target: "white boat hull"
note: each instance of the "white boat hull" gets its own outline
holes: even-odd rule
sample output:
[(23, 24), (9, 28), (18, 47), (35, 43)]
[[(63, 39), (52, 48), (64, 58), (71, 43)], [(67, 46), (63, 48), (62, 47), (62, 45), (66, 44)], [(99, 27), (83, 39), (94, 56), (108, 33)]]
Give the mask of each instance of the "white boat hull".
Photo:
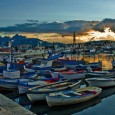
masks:
[(15, 89), (14, 90), (18, 89), (18, 88), (17, 84), (11, 84), (3, 83), (5, 84), (0, 84), (0, 87), (3, 88), (11, 90)]
[[(29, 92), (28, 91), (27, 95), (31, 102), (43, 101), (44, 100), (45, 102), (46, 98), (46, 97), (50, 92), (51, 91), (55, 89), (51, 89), (52, 90), (48, 90), (50, 91), (48, 92), (39, 93), (39, 90), (37, 95), (37, 93)], [(79, 81), (75, 83), (70, 86), (72, 90), (74, 90), (80, 87), (82, 81), (80, 79)], [(60, 90), (56, 89), (55, 90), (59, 92), (63, 92), (61, 91), (66, 90), (66, 87), (62, 88), (64, 89), (58, 89)], [(37, 92), (37, 91), (36, 90), (36, 92)], [(55, 92), (55, 91), (54, 90), (54, 92)]]
[(85, 78), (85, 73), (77, 73), (73, 74), (75, 73), (71, 74), (69, 74), (63, 73), (65, 74), (60, 73), (60, 77), (61, 75), (63, 79), (69, 79), (67, 80), (72, 79), (81, 79)]
[(89, 72), (86, 74), (88, 78), (89, 77), (114, 77), (115, 72), (110, 72), (104, 71), (100, 71), (98, 72)]
[[(78, 96), (76, 92), (76, 96), (67, 96), (62, 94), (59, 96), (50, 96), (52, 95), (46, 96), (46, 98), (47, 102), (50, 107), (55, 106), (66, 105), (75, 104), (87, 101), (95, 97), (101, 93), (101, 89), (100, 88), (96, 88), (99, 90), (93, 94), (83, 95), (85, 96), (80, 96), (78, 92)], [(81, 87), (80, 89), (82, 89)], [(78, 88), (77, 90), (79, 90)]]
[(72, 74), (58, 72), (51, 72), (52, 77), (55, 78), (59, 76), (61, 76), (63, 80), (64, 79), (69, 79), (67, 80), (74, 79), (81, 79), (85, 78), (85, 73), (70, 73)]
[(27, 96), (31, 102), (34, 102), (41, 101), (45, 100), (46, 96), (45, 92), (44, 94), (27, 94)]
[(40, 86), (47, 85), (47, 83), (43, 81), (33, 81), (29, 82), (26, 84), (22, 84), (24, 83), (20, 84), (22, 83), (18, 84), (18, 90), (19, 94), (23, 94), (27, 92), (29, 88), (37, 86)]
[(20, 81), (31, 81), (28, 79), (6, 79), (8, 78), (4, 79), (5, 78), (2, 79), (1, 77), (0, 82), (0, 87), (4, 89), (13, 90), (13, 89), (16, 90), (18, 89), (18, 85)]
[(90, 86), (104, 87), (110, 87), (115, 86), (115, 79), (108, 79), (104, 78), (106, 79), (102, 78), (98, 79), (97, 77), (97, 79), (95, 78), (89, 79), (91, 78), (87, 79), (86, 80)]
[(28, 87), (24, 86), (19, 86), (18, 84), (18, 90), (19, 94), (24, 94), (26, 91), (27, 93)]

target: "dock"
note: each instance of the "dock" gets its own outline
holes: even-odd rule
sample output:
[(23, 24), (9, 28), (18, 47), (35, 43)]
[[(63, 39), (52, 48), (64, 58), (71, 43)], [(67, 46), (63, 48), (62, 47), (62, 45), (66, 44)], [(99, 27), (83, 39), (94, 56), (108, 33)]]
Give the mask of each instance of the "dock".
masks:
[(37, 114), (33, 113), (20, 105), (8, 98), (1, 94), (0, 95), (0, 115), (35, 115)]

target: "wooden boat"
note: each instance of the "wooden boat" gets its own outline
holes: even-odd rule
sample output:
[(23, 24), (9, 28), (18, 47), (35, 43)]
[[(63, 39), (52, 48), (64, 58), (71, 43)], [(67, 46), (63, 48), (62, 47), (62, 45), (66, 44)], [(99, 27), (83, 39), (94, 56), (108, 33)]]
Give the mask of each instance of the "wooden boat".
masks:
[(18, 84), (20, 81), (24, 81), (22, 82), (26, 81), (30, 81), (30, 79), (26, 79), (22, 78), (18, 79), (14, 78), (16, 79), (12, 78), (14, 79), (6, 78), (0, 78), (0, 88), (4, 89), (5, 90), (17, 90), (18, 88)]
[(60, 57), (63, 57), (63, 54), (59, 53), (51, 53), (46, 59), (42, 59), (41, 62), (41, 64), (39, 65), (37, 64), (33, 65), (32, 69), (37, 70), (41, 70), (39, 71), (44, 70), (50, 70), (52, 67), (52, 62)]
[(81, 103), (72, 105), (62, 106), (51, 108), (45, 103), (42, 103), (32, 104), (31, 107), (29, 106), (30, 107), (29, 110), (34, 112), (35, 113), (40, 113), (42, 115), (44, 114), (44, 112), (48, 115), (72, 115), (76, 113), (80, 113), (79, 112), (92, 107), (95, 106), (101, 102), (101, 99), (97, 97), (95, 98), (94, 98), (90, 100), (87, 102), (88, 101)]
[(67, 59), (69, 60), (65, 59), (58, 59), (60, 62), (62, 64), (67, 68), (75, 69), (75, 67), (77, 71), (78, 69), (82, 70), (86, 70), (89, 65), (91, 67), (93, 71), (95, 70), (99, 71), (102, 70), (102, 62), (94, 62), (86, 64), (86, 62), (82, 60), (77, 60), (79, 61), (75, 60), (71, 60)]
[[(115, 94), (115, 87), (111, 87), (109, 88), (103, 89), (101, 93), (96, 97), (92, 99), (82, 103), (72, 105), (62, 106), (52, 108), (48, 108), (50, 107), (45, 103), (42, 103), (32, 104), (29, 110), (33, 111), (35, 113), (39, 113), (43, 115), (44, 114), (44, 110), (46, 114), (49, 115), (72, 115), (76, 113), (79, 113), (81, 111), (86, 111), (84, 110), (89, 109), (95, 106), (97, 106), (98, 103), (99, 105), (102, 101), (102, 99), (106, 98)], [(23, 103), (25, 102), (23, 101), (22, 101)]]
[(105, 88), (103, 87), (108, 87), (115, 86), (115, 78), (90, 78), (86, 79), (86, 80), (90, 86), (95, 86)]
[(18, 90), (19, 94), (23, 94), (27, 92), (28, 89), (33, 87), (38, 86), (48, 85), (48, 84), (61, 81), (61, 78), (57, 77), (58, 78), (47, 78), (43, 76), (39, 76), (37, 80), (37, 77), (35, 81), (19, 82), (18, 86)]
[[(69, 79), (67, 80), (74, 79), (81, 79), (85, 78), (85, 72), (81, 71), (77, 71), (69, 70), (69, 71), (55, 72), (51, 72), (52, 77), (54, 77), (59, 75), (63, 78), (61, 79)], [(56, 76), (56, 74), (57, 74), (57, 75)]]
[(49, 84), (48, 83), (44, 81), (41, 81), (37, 80), (37, 81), (23, 82), (19, 82), (18, 87), (18, 92), (19, 94), (23, 94), (27, 92), (29, 88), (31, 88), (37, 86), (41, 86)]
[(113, 70), (113, 72), (107, 71), (91, 71), (93, 72), (88, 72), (86, 73), (86, 77), (114, 77), (115, 73)]
[(34, 102), (38, 101), (45, 100), (46, 95), (52, 92), (56, 92), (66, 90), (72, 88), (70, 89), (75, 89), (79, 87), (80, 87), (82, 81), (80, 80), (76, 82), (68, 81), (67, 80), (65, 81), (54, 83), (52, 83), (48, 85), (43, 86), (39, 87), (41, 86), (38, 86), (28, 89), (27, 95), (30, 100), (30, 101)]
[(76, 61), (78, 60), (69, 60), (69, 58), (65, 58), (67, 59), (59, 59), (57, 60), (58, 62), (59, 63), (65, 67), (68, 68), (72, 69), (76, 68), (76, 66), (80, 65), (78, 64), (83, 64), (84, 66), (85, 62), (81, 60)]
[(57, 106), (66, 105), (79, 103), (87, 101), (99, 95), (100, 94), (102, 89), (97, 87), (84, 87), (86, 88), (81, 88), (74, 90), (70, 90), (57, 93), (58, 92), (51, 93), (48, 95), (46, 97), (47, 102), (50, 107), (55, 106)]

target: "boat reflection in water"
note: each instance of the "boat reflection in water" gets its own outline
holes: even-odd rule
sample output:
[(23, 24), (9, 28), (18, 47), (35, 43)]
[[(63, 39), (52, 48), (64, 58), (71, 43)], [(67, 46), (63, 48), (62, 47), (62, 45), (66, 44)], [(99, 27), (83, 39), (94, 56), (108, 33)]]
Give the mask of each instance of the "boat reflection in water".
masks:
[(101, 100), (99, 98), (95, 98), (91, 100), (90, 101), (79, 104), (77, 104), (66, 106), (62, 106), (50, 108), (47, 104), (37, 104), (31, 105), (30, 110), (31, 111), (37, 114), (41, 114), (54, 115), (69, 115), (83, 110), (87, 108), (95, 105), (99, 103), (100, 103)]
[(105, 89), (104, 88), (99, 96), (100, 99), (102, 99), (110, 96), (114, 94), (115, 94), (115, 86), (113, 87), (109, 87)]
[(62, 106), (50, 108), (47, 104), (46, 102), (42, 103), (40, 103), (32, 104), (29, 109), (31, 111), (37, 114), (41, 114), (54, 115), (68, 115), (76, 113), (84, 110), (89, 108), (90, 107), (98, 106), (98, 104), (102, 102), (100, 101), (104, 98), (106, 98), (114, 94), (115, 94), (115, 87), (111, 87), (111, 88), (104, 89), (99, 96), (95, 98), (85, 102), (78, 104), (71, 105), (67, 106)]

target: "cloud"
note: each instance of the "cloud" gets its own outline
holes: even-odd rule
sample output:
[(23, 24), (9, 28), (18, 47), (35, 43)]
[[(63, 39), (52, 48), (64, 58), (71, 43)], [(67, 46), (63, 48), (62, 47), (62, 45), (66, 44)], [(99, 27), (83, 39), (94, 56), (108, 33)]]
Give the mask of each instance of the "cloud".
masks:
[(38, 27), (38, 26), (34, 21), (33, 23), (29, 23), (19, 24), (13, 25), (15, 26), (1, 27), (0, 30), (2, 32), (36, 32)]
[(74, 32), (78, 32), (76, 33), (83, 32), (84, 32), (90, 29), (92, 29), (100, 31), (104, 30), (105, 27), (110, 27), (112, 31), (114, 31), (115, 33), (115, 19), (105, 19), (101, 21), (90, 21), (80, 20), (68, 21), (61, 23), (53, 22), (49, 23), (45, 22), (41, 23), (38, 23), (38, 20), (28, 20), (27, 23), (19, 24), (13, 25), (15, 26), (2, 27), (0, 28), (0, 32), (32, 32), (30, 33), (34, 32), (32, 33), (41, 32), (41, 33), (48, 32), (54, 32), (58, 33), (67, 32), (67, 33), (72, 32), (70, 33)]

